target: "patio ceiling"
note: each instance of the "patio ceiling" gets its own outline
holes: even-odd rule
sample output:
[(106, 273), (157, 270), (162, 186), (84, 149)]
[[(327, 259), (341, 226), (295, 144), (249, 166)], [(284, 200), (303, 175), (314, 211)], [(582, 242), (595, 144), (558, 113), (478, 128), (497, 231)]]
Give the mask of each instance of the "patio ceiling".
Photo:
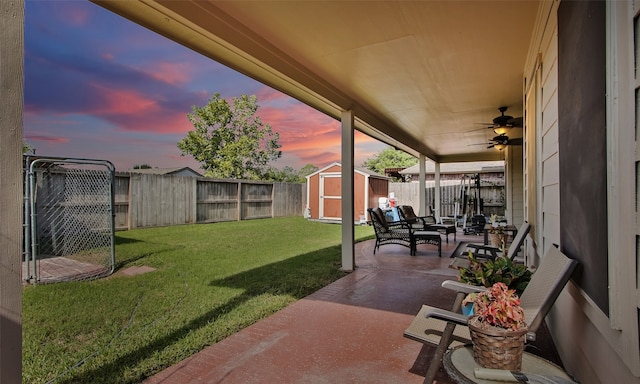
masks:
[[(484, 125), (500, 114), (497, 107), (508, 106), (507, 115), (522, 116), (523, 69), (540, 1), (205, 1), (201, 0), (163, 1), (148, 0), (132, 1), (92, 0), (98, 4), (200, 53), (285, 93), (339, 120), (342, 110), (354, 110), (358, 130), (414, 155), (421, 153), (434, 160), (441, 162), (502, 159), (502, 153), (485, 145), (495, 134)], [(510, 137), (522, 137), (522, 129), (513, 129)]]

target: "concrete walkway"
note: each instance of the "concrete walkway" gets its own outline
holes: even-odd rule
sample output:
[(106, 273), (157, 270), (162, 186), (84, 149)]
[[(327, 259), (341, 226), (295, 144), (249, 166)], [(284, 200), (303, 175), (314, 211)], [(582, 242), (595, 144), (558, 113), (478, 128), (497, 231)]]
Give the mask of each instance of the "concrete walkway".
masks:
[[(444, 279), (456, 279), (456, 272), (448, 267), (455, 242), (443, 243), (443, 258), (438, 257), (436, 246), (419, 244), (416, 256), (410, 257), (408, 248), (394, 245), (384, 245), (373, 255), (374, 240), (356, 244), (356, 270), (343, 278), (305, 298), (148, 379), (146, 384), (193, 383), (308, 383), (312, 384), (337, 383), (422, 383), (434, 349), (403, 337), (403, 332), (423, 304), (447, 308), (451, 306), (455, 294), (439, 286)], [(556, 355), (545, 328), (529, 351), (558, 363)], [(438, 384), (453, 383), (442, 367), (435, 378)], [(458, 233), (458, 241), (465, 240), (482, 241), (481, 237), (467, 237)]]

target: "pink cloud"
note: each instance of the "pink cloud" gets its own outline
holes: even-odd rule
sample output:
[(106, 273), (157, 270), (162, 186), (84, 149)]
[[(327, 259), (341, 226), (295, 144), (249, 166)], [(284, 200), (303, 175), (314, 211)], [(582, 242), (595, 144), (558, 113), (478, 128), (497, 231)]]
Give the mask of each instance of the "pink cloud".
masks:
[(90, 14), (87, 9), (82, 9), (78, 7), (66, 7), (64, 15), (65, 20), (69, 23), (76, 26), (83, 26), (87, 24), (89, 19)]
[[(287, 106), (277, 105), (271, 103), (261, 106), (258, 113), (264, 122), (271, 124), (274, 130), (280, 134), (280, 142), (283, 153), (296, 158), (303, 164), (309, 163), (320, 166), (340, 161), (341, 145), (341, 127), (339, 121), (296, 101), (289, 101)], [(367, 159), (376, 155), (385, 147), (379, 141), (357, 131), (354, 135), (356, 150), (356, 165), (360, 165)]]
[(172, 112), (162, 108), (157, 101), (153, 100), (134, 90), (122, 89), (113, 89), (103, 85), (93, 84), (93, 86), (103, 99), (103, 103), (99, 106), (89, 111), (86, 111), (87, 114), (94, 114), (114, 123), (124, 130), (164, 133), (171, 133), (186, 132), (194, 128), (186, 117), (186, 112)]
[(154, 64), (150, 69), (146, 71), (149, 75), (158, 80), (173, 85), (179, 85), (184, 84), (190, 80), (189, 73), (192, 72), (191, 64), (185, 63), (159, 62)]
[(270, 124), (276, 132), (280, 132), (281, 136), (286, 135), (297, 138), (311, 138), (328, 134), (334, 135), (340, 138), (340, 123), (332, 118), (301, 104), (294, 104), (286, 107), (287, 108), (269, 106), (260, 108), (258, 114), (264, 122)]
[(111, 89), (105, 86), (93, 83), (92, 86), (104, 99), (104, 104), (97, 107), (90, 113), (101, 114), (116, 114), (120, 115), (141, 114), (151, 114), (156, 113), (160, 110), (155, 100), (147, 98), (139, 92), (132, 90), (125, 90)]
[[(315, 164), (336, 161), (336, 150), (339, 155), (341, 140), (339, 122), (304, 105), (295, 104), (283, 109), (268, 107), (259, 109), (258, 113), (264, 122), (272, 125), (273, 129), (280, 134), (280, 142), (283, 152), (291, 154), (301, 159), (304, 164), (310, 163)], [(329, 151), (334, 150), (333, 155)]]
[(300, 151), (321, 150), (335, 149), (340, 152), (341, 142), (340, 138), (325, 137), (319, 139), (307, 141), (303, 140), (290, 141), (283, 145), (283, 150), (293, 151), (295, 152)]
[(24, 135), (25, 139), (29, 140), (42, 142), (57, 143), (65, 143), (69, 141), (69, 139), (68, 138), (60, 137), (54, 137), (43, 135)]
[(193, 130), (193, 126), (186, 117), (186, 113), (175, 113), (169, 114), (165, 113), (148, 115), (144, 113), (137, 113), (133, 115), (122, 115), (105, 117), (110, 121), (118, 125), (122, 129), (130, 131), (156, 133), (157, 134), (184, 133)]
[(359, 131), (356, 131), (354, 135), (354, 140), (359, 143), (379, 143), (379, 141)]
[(258, 98), (259, 105), (262, 105), (262, 103), (267, 103), (273, 101), (287, 101), (292, 99), (283, 93), (266, 86), (262, 86), (256, 93), (256, 97)]
[(312, 164), (316, 166), (321, 168), (326, 166), (334, 162), (340, 162), (340, 155), (335, 153), (327, 152), (322, 152), (324, 153), (319, 153), (307, 156), (302, 159), (306, 160), (302, 162), (305, 164)]

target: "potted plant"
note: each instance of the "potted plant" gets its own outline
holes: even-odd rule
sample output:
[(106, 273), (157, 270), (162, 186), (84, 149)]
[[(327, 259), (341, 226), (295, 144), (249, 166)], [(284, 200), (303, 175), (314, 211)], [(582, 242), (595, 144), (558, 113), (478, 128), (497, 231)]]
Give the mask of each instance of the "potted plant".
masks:
[(499, 248), (504, 252), (506, 248), (507, 244), (507, 239), (508, 233), (505, 232), (506, 222), (503, 217), (501, 218), (496, 215), (497, 214), (492, 214), (490, 217), (491, 226), (488, 231), (490, 244), (494, 247)]
[(494, 284), (486, 291), (468, 296), (465, 301), (473, 301), (474, 315), (469, 319), (468, 324), (473, 344), (473, 352), (475, 361), (483, 367), (488, 368), (512, 370), (520, 370), (527, 328), (524, 312), (520, 306), (520, 300), (514, 289), (508, 289), (506, 284), (499, 282)]
[(515, 263), (511, 260), (505, 257), (499, 257), (494, 260), (479, 260), (473, 256), (473, 252), (469, 252), (468, 258), (469, 260), (469, 266), (465, 268), (459, 268), (458, 280), (464, 283), (479, 286), (490, 287), (496, 283), (500, 282), (505, 284), (510, 289), (515, 290), (517, 295), (521, 295), (531, 279), (532, 273), (525, 265)]
[(489, 233), (489, 242), (491, 246), (498, 248), (504, 253), (507, 246), (507, 238), (508, 234), (504, 231), (505, 227), (499, 225), (495, 227), (492, 226), (488, 231)]

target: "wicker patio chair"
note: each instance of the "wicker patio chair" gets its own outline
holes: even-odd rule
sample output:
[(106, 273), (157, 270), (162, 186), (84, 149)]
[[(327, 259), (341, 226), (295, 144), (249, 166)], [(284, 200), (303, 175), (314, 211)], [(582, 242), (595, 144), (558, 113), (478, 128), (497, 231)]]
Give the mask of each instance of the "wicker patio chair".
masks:
[(414, 246), (412, 231), (410, 225), (403, 221), (394, 221), (390, 222), (386, 220), (385, 213), (378, 207), (374, 208), (368, 208), (369, 216), (375, 231), (376, 239), (374, 250), (374, 254), (381, 245), (390, 244), (397, 244), (409, 247), (412, 255)]
[(374, 249), (374, 254), (381, 245), (390, 244), (397, 244), (409, 247), (411, 256), (416, 255), (416, 248), (417, 244), (430, 244), (438, 246), (438, 255), (441, 256), (441, 240), (440, 233), (436, 231), (419, 229), (415, 230), (407, 222), (402, 220), (398, 221), (387, 221), (385, 214), (379, 207), (368, 209), (372, 224), (373, 224), (376, 237), (376, 243)]
[(436, 224), (436, 220), (434, 216), (426, 216), (418, 217), (413, 210), (412, 206), (406, 205), (399, 205), (398, 208), (398, 212), (400, 219), (408, 223), (413, 229), (422, 230), (428, 230), (428, 225)]
[(436, 218), (433, 216), (417, 216), (411, 205), (400, 205), (398, 208), (398, 212), (400, 219), (405, 221), (411, 225), (412, 229), (426, 231), (436, 231), (445, 235), (447, 243), (449, 234), (454, 234), (454, 242), (456, 239), (456, 229), (455, 225), (441, 224), (437, 224)]

